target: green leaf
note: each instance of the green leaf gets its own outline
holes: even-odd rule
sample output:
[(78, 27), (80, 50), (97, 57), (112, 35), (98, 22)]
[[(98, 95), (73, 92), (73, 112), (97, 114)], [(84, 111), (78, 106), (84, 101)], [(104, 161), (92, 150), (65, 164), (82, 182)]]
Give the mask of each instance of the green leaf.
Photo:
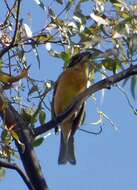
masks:
[(132, 54), (134, 51), (134, 53), (137, 52), (137, 34), (132, 34), (131, 37), (128, 38), (129, 48), (130, 53)]
[(3, 60), (0, 60), (0, 67), (4, 64)]
[(116, 24), (114, 27), (114, 31), (115, 31), (121, 34), (125, 34), (126, 28), (125, 30), (126, 24), (131, 24), (131, 22), (134, 18), (135, 17), (131, 15), (130, 16), (128, 12), (128, 16), (123, 20), (122, 18), (122, 22), (120, 19), (120, 21), (116, 20), (117, 23)]
[(63, 0), (56, 0), (56, 2), (62, 5), (63, 4)]
[(104, 18), (94, 14), (95, 13), (91, 13), (90, 15), (92, 19), (96, 22), (97, 22), (98, 25), (109, 25), (109, 24), (108, 20), (104, 19)]
[(118, 0), (110, 0), (111, 3), (118, 3)]
[(22, 108), (21, 115), (22, 117), (28, 126), (30, 123), (32, 125), (37, 122), (37, 116), (34, 117), (35, 111), (34, 109), (30, 107), (31, 108), (23, 109)]
[(42, 126), (45, 122), (46, 118), (46, 114), (44, 110), (42, 108), (39, 114), (39, 121)]
[(121, 9), (123, 5), (117, 1), (116, 2), (112, 2), (115, 7), (116, 11), (118, 11), (118, 13)]
[(60, 57), (65, 61), (65, 65), (66, 67), (69, 63), (71, 56), (70, 52), (62, 52), (60, 55)]
[(135, 109), (134, 112), (135, 115), (137, 115), (137, 109)]
[(33, 48), (33, 51), (36, 57), (38, 64), (39, 70), (40, 68), (40, 57), (38, 51), (38, 50), (34, 44), (32, 48)]
[(25, 144), (21, 142), (18, 135), (14, 130), (10, 130), (10, 132), (12, 136), (18, 143), (19, 145), (20, 143), (23, 153), (25, 150)]
[(65, 10), (66, 8), (66, 12), (67, 10), (68, 12), (71, 7), (75, 2), (74, 0), (69, 0), (69, 1), (66, 5)]
[(103, 65), (107, 70), (111, 70), (111, 71), (115, 70), (115, 66), (114, 62), (112, 58), (107, 58), (102, 61)]
[(32, 144), (33, 147), (38, 147), (39, 146), (43, 143), (44, 139), (45, 138), (41, 137), (36, 139), (35, 139)]
[(54, 38), (50, 35), (48, 36), (45, 34), (39, 34), (41, 35), (34, 36), (32, 39), (38, 43), (45, 43), (52, 40)]
[(4, 177), (6, 173), (5, 169), (2, 167), (0, 167), (0, 179), (1, 181)]
[(32, 32), (30, 26), (25, 23), (24, 22), (23, 26), (25, 30), (26, 34), (27, 37), (30, 38), (32, 37)]
[(136, 90), (136, 86), (137, 80), (137, 76), (132, 76), (131, 80), (131, 84), (130, 87), (132, 96), (134, 99), (135, 101), (136, 92), (135, 94)]
[(78, 20), (81, 20), (81, 24), (85, 25), (87, 20), (85, 15), (83, 13), (81, 9), (81, 2), (79, 2), (75, 8), (74, 13), (73, 19), (74, 18), (76, 17), (80, 19)]
[(102, 63), (104, 67), (108, 70), (113, 71), (115, 73), (121, 69), (121, 64), (118, 58), (113, 59), (111, 58), (107, 58), (103, 60)]
[(56, 18), (56, 15), (53, 9), (49, 8), (48, 7), (49, 16), (50, 16), (53, 23), (54, 23), (54, 19)]
[(43, 2), (41, 1), (43, 0), (33, 0), (40, 6), (38, 7), (42, 8), (45, 12), (46, 8)]
[(11, 142), (11, 137), (10, 133), (6, 130), (3, 130), (1, 134), (1, 140), (6, 144), (10, 144)]

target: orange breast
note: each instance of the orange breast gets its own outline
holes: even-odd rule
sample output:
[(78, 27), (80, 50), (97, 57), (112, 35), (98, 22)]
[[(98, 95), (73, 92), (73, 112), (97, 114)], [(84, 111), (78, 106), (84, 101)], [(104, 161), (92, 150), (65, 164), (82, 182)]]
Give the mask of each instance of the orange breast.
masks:
[(58, 82), (54, 99), (54, 107), (55, 113), (56, 115), (62, 112), (64, 112), (67, 107), (73, 102), (75, 97), (77, 96), (83, 91), (87, 88), (88, 77), (86, 75), (83, 71), (83, 70), (76, 69), (74, 70), (68, 70), (64, 71), (64, 72), (60, 78)]

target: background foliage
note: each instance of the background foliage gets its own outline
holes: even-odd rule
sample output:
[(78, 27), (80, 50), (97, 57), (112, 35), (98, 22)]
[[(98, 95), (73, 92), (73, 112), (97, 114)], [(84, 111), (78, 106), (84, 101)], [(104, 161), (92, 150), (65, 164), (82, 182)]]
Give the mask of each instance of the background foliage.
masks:
[[(33, 11), (25, 13), (25, 8), (29, 5), (22, 0), (20, 6), (18, 0), (6, 1), (8, 0), (3, 0), (1, 4), (0, 25), (0, 92), (6, 94), (8, 99), (20, 114), (28, 126), (28, 128), (34, 128), (47, 122), (47, 112), (51, 112), (49, 97), (52, 93), (55, 82), (52, 78), (37, 78), (35, 73), (38, 71), (42, 73), (42, 64), (45, 64), (47, 60), (41, 61), (41, 52), (44, 49), (46, 56), (49, 56), (56, 60), (57, 59), (64, 63), (64, 68), (68, 65), (72, 56), (82, 51), (91, 50), (93, 53), (92, 61), (93, 65), (93, 70), (91, 74), (91, 79), (92, 83), (96, 83), (97, 81), (122, 71), (136, 64), (137, 58), (137, 5), (135, 1), (113, 0), (96, 0), (90, 1), (86, 0), (72, 1), (74, 0), (66, 1), (60, 0), (52, 1), (34, 0), (36, 6), (39, 6), (39, 13), (41, 16), (41, 28), (35, 26), (35, 16)], [(1, 120), (0, 156), (1, 158), (9, 161), (10, 162), (17, 159), (17, 152), (13, 142), (14, 138), (23, 148), (23, 144), (20, 140), (18, 135), (14, 130), (14, 126), (7, 128), (3, 120)], [(136, 114), (136, 108), (135, 108), (123, 87), (127, 84), (130, 86), (130, 91), (134, 100), (136, 99), (136, 89), (137, 77), (135, 75), (123, 81), (122, 86), (116, 84), (117, 87), (125, 97), (134, 114)], [(99, 116), (99, 120), (93, 124), (101, 126), (105, 119), (109, 120), (112, 125), (114, 125), (112, 120), (98, 109), (97, 112)], [(33, 146), (40, 146), (46, 137), (38, 137), (33, 141)], [(106, 93), (102, 90), (101, 95), (102, 102)], [(5, 172), (1, 169), (1, 176), (2, 178)], [(7, 106), (6, 101), (2, 109)], [(95, 94), (92, 99), (96, 99)], [(48, 71), (48, 67), (44, 66)]]

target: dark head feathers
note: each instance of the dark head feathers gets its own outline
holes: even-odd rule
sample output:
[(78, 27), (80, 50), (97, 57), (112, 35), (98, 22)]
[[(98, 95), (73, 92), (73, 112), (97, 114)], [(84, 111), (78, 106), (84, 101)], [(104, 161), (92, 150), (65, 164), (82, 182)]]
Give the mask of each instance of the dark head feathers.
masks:
[(86, 52), (79, 53), (73, 56), (70, 61), (69, 65), (66, 67), (69, 68), (79, 63), (83, 57), (88, 56), (90, 57), (91, 56), (91, 52), (86, 51)]

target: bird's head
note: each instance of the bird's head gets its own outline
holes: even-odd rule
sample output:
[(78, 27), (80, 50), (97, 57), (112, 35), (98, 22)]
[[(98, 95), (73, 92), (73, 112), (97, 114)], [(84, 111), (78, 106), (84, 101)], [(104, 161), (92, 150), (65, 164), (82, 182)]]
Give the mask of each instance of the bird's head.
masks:
[(71, 58), (71, 60), (69, 66), (66, 68), (70, 69), (74, 69), (79, 70), (80, 68), (80, 70), (82, 69), (84, 73), (85, 73), (88, 78), (90, 78), (91, 74), (92, 66), (91, 61), (92, 57), (92, 53), (88, 51), (87, 51), (85, 52), (84, 52), (77, 54)]
[(92, 56), (91, 52), (87, 51), (85, 52), (84, 52), (77, 54), (72, 57), (70, 62), (67, 68), (77, 67), (79, 65), (90, 68), (91, 56)]

